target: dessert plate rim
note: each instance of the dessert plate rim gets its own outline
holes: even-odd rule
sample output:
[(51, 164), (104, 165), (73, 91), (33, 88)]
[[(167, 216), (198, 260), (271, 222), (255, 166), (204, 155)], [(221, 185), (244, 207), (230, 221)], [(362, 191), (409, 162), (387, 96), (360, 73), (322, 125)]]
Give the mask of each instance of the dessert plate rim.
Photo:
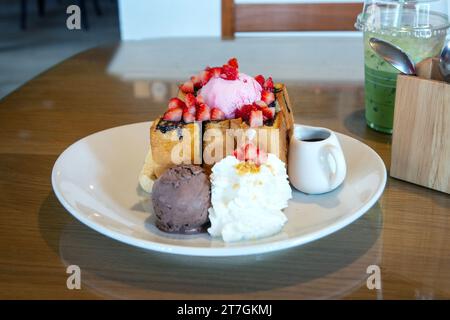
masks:
[[(63, 161), (65, 154), (76, 145), (85, 141), (96, 135), (103, 134), (116, 129), (141, 125), (151, 125), (151, 121), (146, 121), (118, 126), (96, 132), (78, 140), (65, 149), (59, 156), (55, 162), (52, 170), (51, 179), (52, 187), (56, 196), (59, 201), (68, 212), (78, 220), (90, 228), (106, 236), (124, 243), (141, 248), (165, 253), (198, 256), (232, 256), (257, 254), (276, 251), (302, 245), (329, 235), (347, 226), (359, 218), (374, 206), (384, 191), (387, 179), (387, 175), (386, 168), (382, 159), (373, 149), (364, 143), (347, 135), (334, 131), (339, 138), (350, 139), (353, 143), (362, 144), (378, 163), (383, 172), (379, 185), (372, 197), (365, 202), (359, 209), (319, 230), (295, 237), (264, 243), (254, 244), (246, 240), (241, 247), (238, 242), (228, 247), (197, 247), (163, 243), (142, 239), (113, 230), (91, 219), (87, 218), (85, 213), (81, 212), (67, 201), (59, 187), (57, 181), (59, 174), (58, 169)], [(136, 185), (138, 188), (138, 180), (136, 176)], [(303, 124), (294, 124), (296, 127)]]

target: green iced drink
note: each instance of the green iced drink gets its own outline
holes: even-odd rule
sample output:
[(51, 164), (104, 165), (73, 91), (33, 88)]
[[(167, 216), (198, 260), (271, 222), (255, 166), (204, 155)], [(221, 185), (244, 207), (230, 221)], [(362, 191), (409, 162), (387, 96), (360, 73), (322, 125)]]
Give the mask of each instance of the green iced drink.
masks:
[(438, 33), (426, 38), (416, 37), (413, 35), (408, 35), (396, 36), (365, 31), (364, 36), (365, 52), (364, 56), (365, 60), (365, 115), (367, 124), (375, 130), (387, 133), (392, 133), (396, 87), (396, 82), (398, 71), (388, 63), (378, 56), (372, 49), (369, 44), (369, 38), (375, 37), (389, 42), (399, 47), (409, 55), (416, 63), (426, 58), (438, 55), (445, 41), (445, 33)]
[(389, 42), (406, 52), (415, 63), (430, 57), (438, 56), (444, 44), (447, 31), (450, 25), (448, 15), (448, 0), (364, 0), (363, 11), (358, 15), (355, 27), (363, 32), (364, 38), (365, 80), (365, 116), (368, 126), (378, 131), (392, 134), (393, 126), (397, 76), (399, 72), (387, 62), (378, 56), (372, 49), (368, 40), (373, 37)]

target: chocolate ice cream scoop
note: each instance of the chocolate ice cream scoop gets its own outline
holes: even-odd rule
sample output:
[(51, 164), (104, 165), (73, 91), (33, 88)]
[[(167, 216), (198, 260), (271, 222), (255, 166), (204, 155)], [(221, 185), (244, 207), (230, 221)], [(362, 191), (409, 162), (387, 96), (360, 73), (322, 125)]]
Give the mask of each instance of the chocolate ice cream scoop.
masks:
[(162, 231), (174, 233), (193, 233), (204, 232), (209, 224), (208, 215), (208, 210), (211, 206), (210, 187), (210, 180), (201, 167), (193, 165), (179, 165), (169, 169), (161, 176), (156, 181), (153, 186), (152, 193), (152, 198), (153, 206), (156, 217), (156, 226)]

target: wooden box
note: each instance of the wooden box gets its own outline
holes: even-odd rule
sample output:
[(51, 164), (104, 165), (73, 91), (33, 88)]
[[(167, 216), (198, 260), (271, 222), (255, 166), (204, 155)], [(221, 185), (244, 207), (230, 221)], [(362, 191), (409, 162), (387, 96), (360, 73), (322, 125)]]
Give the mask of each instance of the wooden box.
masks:
[(413, 76), (399, 75), (397, 80), (392, 147), (390, 174), (393, 177), (447, 193), (450, 193), (450, 84), (436, 79), (441, 79), (437, 66), (437, 61), (432, 59), (431, 63), (422, 74), (430, 79)]

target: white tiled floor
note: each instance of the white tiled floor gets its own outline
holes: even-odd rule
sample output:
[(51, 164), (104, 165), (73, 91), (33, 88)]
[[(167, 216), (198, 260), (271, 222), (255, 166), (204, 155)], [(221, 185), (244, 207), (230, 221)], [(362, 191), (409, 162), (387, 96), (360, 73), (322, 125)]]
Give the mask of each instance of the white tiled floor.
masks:
[(91, 1), (86, 0), (90, 26), (88, 31), (81, 30), (71, 31), (66, 28), (66, 7), (75, 1), (53, 0), (46, 0), (47, 9), (44, 17), (38, 17), (36, 6), (36, 0), (29, 0), (28, 28), (22, 31), (19, 26), (20, 8), (20, 1), (12, 0), (1, 0), (0, 5), (0, 99), (14, 90), (35, 76), (57, 63), (79, 52), (101, 44), (119, 41), (120, 37), (116, 1), (104, 0), (99, 0), (103, 12), (103, 16), (96, 16)]

